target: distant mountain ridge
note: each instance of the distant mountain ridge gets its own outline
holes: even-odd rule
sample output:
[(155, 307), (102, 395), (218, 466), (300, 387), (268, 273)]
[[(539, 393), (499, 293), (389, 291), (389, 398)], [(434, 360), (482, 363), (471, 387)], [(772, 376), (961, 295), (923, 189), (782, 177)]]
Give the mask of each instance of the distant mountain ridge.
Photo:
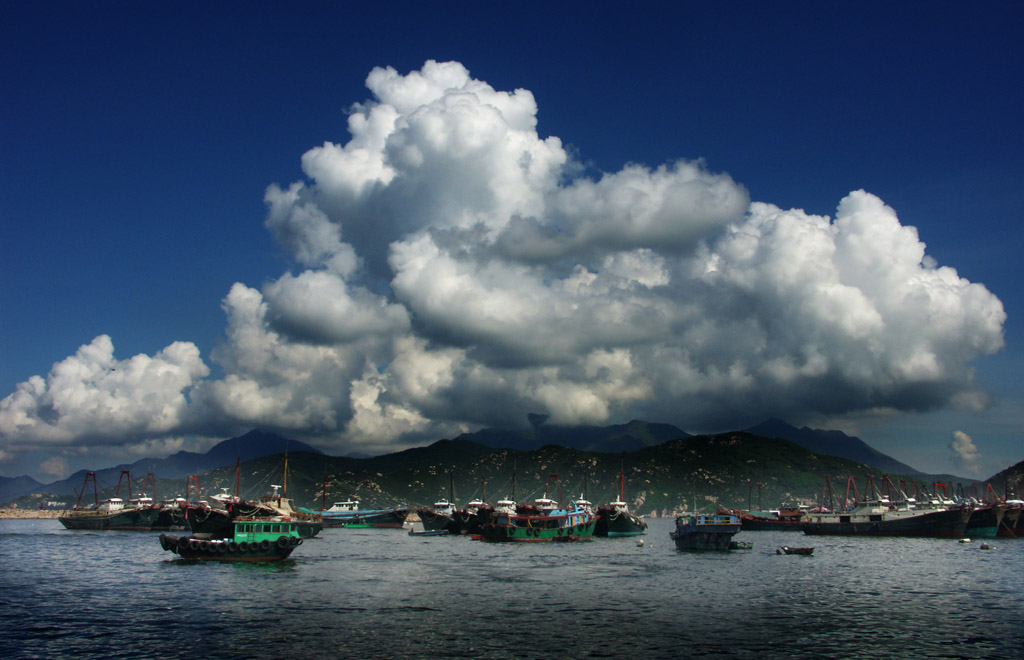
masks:
[[(538, 452), (553, 448), (595, 454), (634, 454), (679, 445), (688, 439), (719, 436), (693, 436), (670, 424), (651, 423), (635, 420), (623, 425), (569, 427), (546, 424), (545, 416), (532, 415), (530, 427), (517, 429), (485, 429), (449, 440), (440, 440), (430, 445), (372, 457), (327, 456), (307, 444), (258, 429), (237, 437), (222, 441), (205, 453), (180, 452), (163, 459), (142, 459), (131, 464), (96, 470), (100, 487), (112, 491), (123, 469), (130, 470), (135, 482), (134, 490), (146, 473), (153, 472), (160, 481), (157, 496), (162, 497), (182, 489), (184, 476), (194, 474), (217, 473), (217, 487), (233, 486), (234, 462), (263, 463), (288, 451), (299, 462), (309, 460), (321, 466), (320, 481), (327, 466), (344, 473), (379, 475), (405, 471), (416, 473), (425, 463), (436, 462), (453, 465), (473, 461), (487, 461), (498, 455)], [(835, 457), (862, 464), (882, 473), (955, 483), (973, 481), (950, 475), (927, 475), (875, 450), (859, 439), (841, 432), (798, 428), (776, 419), (770, 419), (748, 429), (731, 433), (777, 441), (756, 445), (789, 454), (791, 445), (821, 457)], [(64, 480), (44, 485), (28, 477), (0, 480), (0, 501), (11, 501), (21, 496), (44, 493), (60, 496), (73, 496), (81, 487), (85, 474), (84, 469)], [(775, 460), (759, 451), (757, 462), (766, 464)], [(716, 450), (716, 461), (733, 461), (727, 454)], [(364, 495), (370, 501), (381, 498), (372, 489)], [(377, 479), (372, 476), (364, 478), (366, 484), (375, 484)], [(732, 473), (731, 478), (743, 478), (744, 471)], [(429, 502), (444, 493), (439, 491), (430, 495)], [(395, 485), (396, 492), (405, 492), (406, 487)], [(362, 492), (360, 487), (352, 486), (352, 493)], [(755, 447), (748, 439), (744, 446)]]
[(0, 502), (11, 500), (27, 493), (37, 492), (45, 486), (33, 478), (26, 475), (16, 477), (0, 477)]
[(159, 479), (183, 479), (187, 476), (227, 465), (233, 465), (237, 460), (248, 461), (268, 455), (289, 452), (323, 453), (303, 442), (287, 438), (264, 430), (257, 429), (240, 436), (222, 441), (205, 453), (181, 451), (162, 459), (144, 458), (133, 463), (95, 470), (81, 470), (64, 479), (48, 484), (42, 484), (28, 476), (0, 481), (1, 492), (0, 501), (8, 501), (29, 493), (47, 492), (56, 495), (75, 495), (81, 487), (88, 471), (95, 472), (100, 486), (117, 484), (123, 470), (130, 470), (133, 482), (137, 482), (151, 472)]
[(531, 426), (527, 428), (487, 428), (476, 432), (463, 434), (457, 437), (491, 448), (524, 451), (535, 450), (547, 445), (555, 445), (583, 451), (610, 453), (633, 451), (680, 438), (691, 437), (688, 433), (670, 424), (655, 423), (633, 420), (626, 424), (602, 427), (596, 426), (568, 426), (546, 425), (544, 416), (530, 415)]
[(786, 439), (816, 453), (850, 459), (870, 466), (890, 474), (923, 475), (923, 473), (874, 449), (855, 436), (849, 436), (840, 431), (813, 429), (807, 427), (797, 428), (781, 420), (773, 418), (744, 430), (749, 433), (766, 437), (774, 437)]

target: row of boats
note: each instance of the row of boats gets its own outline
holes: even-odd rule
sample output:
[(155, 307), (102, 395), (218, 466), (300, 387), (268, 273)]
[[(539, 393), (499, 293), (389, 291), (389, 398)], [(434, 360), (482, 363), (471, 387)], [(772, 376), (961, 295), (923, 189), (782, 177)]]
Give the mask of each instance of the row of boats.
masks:
[(882, 487), (877, 487), (871, 477), (867, 478), (864, 496), (858, 493), (852, 478), (848, 478), (846, 493), (841, 501), (827, 476), (820, 505), (812, 509), (808, 507), (783, 508), (772, 511), (748, 511), (724, 510), (720, 513), (738, 515), (743, 530), (760, 531), (801, 531), (808, 535), (874, 536), (952, 538), (1009, 538), (1024, 537), (1024, 501), (1012, 497), (1000, 498), (988, 487), (985, 500), (972, 497), (952, 497), (946, 491), (945, 484), (935, 483), (931, 493), (908, 495), (906, 485), (897, 486), (885, 475)]
[[(273, 486), (273, 493), (253, 501), (240, 499), (225, 492), (189, 505), (186, 497), (156, 504), (148, 497), (131, 498), (129, 477), (129, 502), (119, 499), (120, 481), (114, 498), (92, 507), (77, 507), (59, 521), (70, 529), (105, 529), (191, 531), (187, 536), (160, 535), (162, 547), (183, 557), (229, 561), (266, 561), (286, 558), (303, 540), (317, 535), (323, 527), (402, 528), (416, 518), (420, 524), (409, 533), (416, 535), (468, 535), (477, 540), (496, 542), (567, 542), (585, 540), (593, 536), (624, 537), (643, 535), (648, 524), (629, 510), (624, 497), (624, 474), (619, 472), (619, 499), (596, 508), (583, 496), (564, 502), (559, 483), (557, 501), (547, 496), (553, 483), (558, 484), (557, 474), (550, 477), (543, 496), (528, 503), (505, 497), (493, 505), (477, 498), (459, 510), (450, 499), (440, 499), (431, 507), (360, 510), (358, 500), (338, 502), (317, 512), (298, 507)], [(935, 490), (932, 497), (920, 500), (908, 496), (885, 478), (884, 490), (875, 488), (870, 478), (863, 499), (850, 479), (840, 505), (828, 477), (820, 506), (764, 511), (719, 510), (715, 515), (686, 514), (678, 516), (671, 537), (680, 550), (727, 550), (745, 546), (731, 538), (741, 530), (790, 530), (812, 535), (910, 536), (945, 538), (1024, 536), (1024, 501), (1009, 499), (987, 503), (957, 501)], [(95, 490), (95, 474), (88, 474), (82, 493), (92, 478)]]

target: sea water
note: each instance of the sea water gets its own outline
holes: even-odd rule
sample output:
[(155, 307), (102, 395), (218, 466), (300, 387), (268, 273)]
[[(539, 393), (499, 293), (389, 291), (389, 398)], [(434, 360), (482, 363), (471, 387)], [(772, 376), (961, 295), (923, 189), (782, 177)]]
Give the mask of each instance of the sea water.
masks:
[[(562, 544), (492, 544), (461, 537), (413, 537), (399, 530), (329, 529), (298, 547), (289, 560), (275, 564), (191, 563), (161, 549), (157, 533), (67, 531), (55, 520), (0, 520), (0, 658), (526, 658), (1024, 658), (1024, 539), (995, 539), (985, 551), (979, 541), (808, 537), (792, 532), (741, 532), (735, 539), (753, 541), (754, 549), (721, 553), (680, 553), (669, 538), (672, 520), (652, 520), (641, 545), (635, 537)], [(778, 555), (781, 545), (815, 545), (813, 556)]]

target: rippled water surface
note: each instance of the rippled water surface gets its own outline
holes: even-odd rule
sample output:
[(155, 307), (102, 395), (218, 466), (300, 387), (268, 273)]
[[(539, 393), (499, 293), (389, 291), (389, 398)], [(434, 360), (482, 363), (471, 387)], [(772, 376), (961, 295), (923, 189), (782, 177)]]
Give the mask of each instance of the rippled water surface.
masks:
[[(699, 657), (766, 658), (1024, 658), (1024, 540), (996, 539), (992, 550), (948, 540), (813, 538), (794, 533), (744, 532), (735, 538), (754, 542), (754, 550), (725, 553), (681, 553), (668, 538), (671, 520), (653, 520), (641, 548), (634, 539), (601, 539), (575, 544), (489, 544), (463, 538), (415, 538), (400, 531), (327, 529), (280, 564), (221, 564), (183, 561), (160, 549), (157, 533), (66, 531), (54, 520), (0, 520), (0, 658), (476, 658)], [(816, 546), (811, 557), (776, 555), (781, 544)]]

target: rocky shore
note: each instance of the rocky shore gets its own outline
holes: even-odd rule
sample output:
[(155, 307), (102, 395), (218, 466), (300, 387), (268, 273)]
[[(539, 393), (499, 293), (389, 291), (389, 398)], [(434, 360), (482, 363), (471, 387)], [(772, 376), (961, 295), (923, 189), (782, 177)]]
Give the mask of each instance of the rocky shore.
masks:
[(67, 511), (59, 510), (18, 509), (0, 509), (0, 519), (55, 519), (67, 513)]

